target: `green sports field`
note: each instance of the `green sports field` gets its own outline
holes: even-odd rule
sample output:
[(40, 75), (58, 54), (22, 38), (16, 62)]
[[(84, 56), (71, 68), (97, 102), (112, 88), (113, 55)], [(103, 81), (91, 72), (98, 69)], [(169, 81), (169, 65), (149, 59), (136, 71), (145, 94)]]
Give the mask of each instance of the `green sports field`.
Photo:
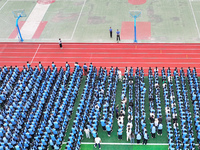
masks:
[[(141, 17), (136, 20), (140, 22), (150, 23), (150, 36), (148, 35), (147, 39), (138, 39), (138, 42), (145, 42), (149, 43), (156, 42), (180, 42), (178, 43), (192, 42), (197, 43), (200, 39), (200, 35), (199, 31), (200, 25), (200, 14), (199, 9), (200, 5), (200, 1), (196, 0), (147, 0), (143, 5), (135, 5), (128, 3), (128, 0), (55, 0), (49, 7), (41, 21), (47, 22), (46, 26), (41, 31), (39, 38), (33, 39), (23, 39), (27, 42), (32, 41), (57, 42), (60, 36), (64, 42), (111, 42), (115, 42), (116, 29), (123, 30), (120, 34), (127, 35), (126, 31), (122, 29), (123, 22), (133, 22), (133, 18), (130, 17), (129, 10), (141, 10), (142, 12)], [(24, 9), (27, 17), (23, 18), (20, 18), (20, 21), (26, 21), (31, 14), (37, 2), (36, 0), (0, 0), (0, 41), (18, 41), (18, 39), (10, 38), (9, 37), (15, 28), (15, 19), (12, 13), (13, 10)], [(109, 29), (110, 25), (113, 29), (113, 38), (109, 38)], [(121, 42), (132, 42), (134, 39), (122, 39)], [(138, 33), (145, 31), (145, 25)], [(39, 1), (47, 2), (52, 0), (41, 0)], [(27, 33), (22, 32), (22, 36)]]
[[(146, 149), (153, 150), (167, 150), (168, 148), (168, 142), (166, 124), (165, 107), (163, 99), (163, 91), (162, 87), (160, 87), (161, 101), (162, 108), (163, 124), (163, 132), (162, 136), (159, 136), (157, 134), (155, 139), (151, 138), (150, 129), (150, 121), (146, 120), (147, 124), (147, 128), (150, 138), (147, 145), (141, 145), (143, 144), (137, 145), (138, 144), (130, 145), (130, 141), (126, 141), (126, 129), (124, 126), (123, 132), (123, 136), (122, 140), (119, 141), (117, 137), (117, 131), (118, 127), (116, 118), (114, 121), (113, 128), (113, 132), (111, 133), (111, 137), (107, 137), (107, 132), (103, 131), (101, 125), (99, 125), (98, 132), (99, 137), (101, 137), (102, 141), (102, 149), (109, 150), (113, 150), (120, 149), (118, 150), (126, 149), (130, 150), (134, 149), (141, 150), (148, 150)], [(69, 133), (71, 132), (71, 128), (74, 120), (78, 104), (79, 104), (85, 81), (85, 76), (81, 82), (81, 86), (79, 90), (79, 93), (75, 102), (74, 110), (67, 130), (65, 139), (62, 146), (62, 150), (64, 150), (68, 139)], [(87, 139), (84, 134), (81, 147), (81, 150), (91, 150), (95, 149), (93, 144), (94, 142), (93, 138)], [(116, 105), (119, 104), (120, 107), (120, 100), (122, 88), (122, 82), (118, 82), (117, 86)], [(146, 93), (145, 103), (145, 111), (147, 115), (148, 118), (150, 113), (149, 108), (148, 97)], [(149, 78), (145, 77), (145, 84), (148, 94), (149, 88), (148, 79)], [(191, 105), (190, 111), (193, 117), (193, 110), (192, 105), (190, 100), (190, 107)], [(127, 111), (124, 122), (124, 125), (128, 124), (127, 123)], [(159, 81), (160, 85), (162, 85), (162, 80), (160, 76)], [(189, 89), (188, 82), (186, 82), (188, 90), (189, 92)], [(196, 138), (196, 133), (194, 128), (194, 135)], [(180, 118), (178, 118), (178, 122), (180, 125)], [(179, 115), (179, 111), (177, 107), (178, 116)], [(135, 125), (133, 121), (133, 130)], [(127, 91), (127, 98), (129, 94)], [(176, 91), (175, 87), (174, 85), (174, 90)], [(177, 102), (177, 97), (176, 99), (176, 104)], [(181, 130), (180, 128), (180, 132), (181, 134)], [(48, 148), (51, 149), (51, 147)], [(135, 142), (136, 144), (136, 139)], [(196, 139), (195, 142), (196, 144)]]

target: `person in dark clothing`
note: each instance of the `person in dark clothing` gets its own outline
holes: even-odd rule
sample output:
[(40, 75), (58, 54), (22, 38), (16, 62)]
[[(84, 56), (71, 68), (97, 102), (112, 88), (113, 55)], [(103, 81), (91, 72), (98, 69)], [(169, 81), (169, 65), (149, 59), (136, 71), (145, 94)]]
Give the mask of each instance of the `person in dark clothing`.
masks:
[(110, 38), (112, 38), (112, 30), (111, 26), (109, 30), (110, 34)]

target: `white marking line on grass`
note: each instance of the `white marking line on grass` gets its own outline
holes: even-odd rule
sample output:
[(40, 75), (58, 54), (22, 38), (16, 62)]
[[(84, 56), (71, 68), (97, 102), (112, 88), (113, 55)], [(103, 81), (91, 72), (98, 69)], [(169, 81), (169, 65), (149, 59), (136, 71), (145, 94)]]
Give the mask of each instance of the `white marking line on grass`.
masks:
[[(136, 143), (100, 143), (103, 145), (139, 145)], [(168, 145), (168, 143), (148, 143), (148, 145)], [(81, 144), (92, 144), (92, 145), (95, 143), (89, 142), (81, 142)], [(63, 144), (67, 144), (67, 142), (63, 142)], [(138, 144), (141, 145), (143, 144)]]
[(33, 36), (41, 22), (48, 9), (50, 5), (51, 4), (41, 4), (37, 3), (33, 9), (30, 15), (29, 16), (21, 29), (21, 33), (22, 33), (24, 39), (32, 39)]
[(0, 12), (6, 4), (7, 4), (8, 0), (7, 0), (0, 9)]
[(39, 49), (41, 44), (40, 43), (31, 61), (30, 63), (31, 65)]
[(196, 17), (194, 13), (194, 11), (190, 0), (189, 1), (192, 12), (195, 23), (199, 37), (200, 39), (200, 33), (197, 22)]
[(83, 11), (83, 9), (85, 6), (87, 0), (85, 0), (83, 5), (79, 14), (79, 16), (76, 22), (74, 29), (72, 33), (72, 35), (70, 39), (66, 39), (68, 40), (72, 40), (74, 35), (79, 22), (81, 16)]
[[(100, 143), (103, 145), (138, 145), (145, 146), (143, 144), (131, 143)], [(147, 145), (170, 145), (167, 143), (147, 143)], [(92, 142), (81, 142), (81, 144), (89, 144), (92, 145), (90, 144), (94, 145), (94, 143)], [(67, 142), (63, 142), (62, 144), (67, 144)], [(195, 144), (195, 146), (198, 146), (198, 144)]]

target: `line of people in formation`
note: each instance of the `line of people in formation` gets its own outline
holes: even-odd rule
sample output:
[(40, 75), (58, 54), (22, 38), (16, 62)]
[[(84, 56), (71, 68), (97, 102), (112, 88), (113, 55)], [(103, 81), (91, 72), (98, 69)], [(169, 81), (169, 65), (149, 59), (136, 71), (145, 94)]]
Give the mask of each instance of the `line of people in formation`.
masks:
[[(0, 149), (10, 149), (15, 148), (16, 150), (27, 149), (46, 149), (49, 143), (55, 149), (60, 149), (68, 123), (70, 117), (72, 113), (74, 101), (79, 90), (78, 89), (77, 84), (80, 85), (80, 78), (83, 73), (82, 69), (77, 65), (75, 68), (69, 84), (68, 91), (66, 91), (65, 86), (67, 84), (70, 71), (68, 64), (66, 62), (66, 71), (61, 67), (58, 73), (57, 68), (53, 62), (52, 65), (52, 71), (49, 66), (45, 71), (40, 62), (38, 70), (37, 66), (33, 69), (27, 61), (27, 69), (24, 65), (22, 72), (19, 72), (17, 67), (14, 69), (10, 68), (10, 73), (7, 71), (6, 77), (10, 76), (11, 77), (7, 83), (8, 84), (12, 85), (13, 79), (17, 75), (17, 79), (15, 87), (10, 89), (10, 93), (6, 97), (4, 101), (2, 98), (3, 104), (5, 109), (0, 111), (0, 138), (1, 142)], [(6, 66), (4, 71), (6, 73)], [(3, 85), (4, 81), (0, 84)], [(41, 122), (39, 125), (39, 119)]]
[(89, 111), (92, 98), (93, 92), (95, 85), (95, 80), (97, 76), (97, 71), (96, 67), (93, 67), (92, 62), (89, 67), (89, 69), (88, 73), (86, 77), (85, 85), (83, 91), (83, 95), (82, 93), (81, 98), (79, 104), (77, 108), (75, 119), (74, 119), (72, 127), (65, 149), (70, 150), (79, 150), (80, 148), (82, 138), (84, 130), (84, 126), (87, 120), (87, 118)]
[[(147, 144), (148, 138), (149, 140), (149, 135), (147, 134), (146, 123), (145, 124), (146, 114), (144, 108), (144, 102), (145, 98), (146, 90), (144, 82), (144, 77), (143, 68), (139, 73), (139, 69), (137, 67), (136, 75), (138, 79), (139, 82), (136, 82), (135, 85), (139, 92), (136, 97), (138, 99), (135, 103), (139, 109), (139, 107), (142, 109), (141, 114), (141, 124), (142, 134), (140, 131), (140, 124), (135, 124), (138, 125), (138, 129), (137, 127), (135, 131), (136, 133), (135, 135), (132, 131), (133, 123), (132, 125), (133, 119), (133, 96), (132, 98), (133, 92), (133, 69), (131, 68), (129, 72), (129, 74), (127, 69), (126, 67), (125, 72), (125, 74), (123, 79), (122, 92), (121, 99), (122, 97), (120, 112), (119, 110), (119, 106), (117, 105), (115, 109), (118, 126), (117, 135), (118, 133), (118, 139), (121, 140), (124, 126), (124, 119), (126, 107), (127, 100), (126, 95), (126, 90), (129, 85), (129, 96), (128, 117), (128, 122), (126, 128), (127, 137), (127, 141), (129, 140), (133, 143), (134, 143), (134, 139), (136, 139), (138, 144), (139, 144), (143, 136), (143, 144)], [(163, 127), (162, 122), (162, 117), (158, 112), (158, 118), (154, 119), (154, 117), (150, 117), (151, 125), (152, 125), (151, 129), (152, 137), (155, 137), (154, 133), (158, 132), (158, 134), (162, 135), (162, 131)], [(104, 131), (107, 131), (109, 138), (112, 131), (112, 126), (113, 122), (108, 124), (109, 120), (106, 124), (105, 113), (103, 113), (103, 116), (101, 120), (101, 125)], [(88, 129), (92, 127), (86, 127), (84, 131), (85, 131), (86, 135), (86, 138), (90, 138), (90, 132), (95, 140), (96, 136), (97, 138), (97, 134), (95, 131), (95, 135), (90, 129)], [(108, 110), (107, 106), (109, 105), (105, 102), (102, 107)], [(140, 111), (136, 109), (136, 113), (138, 116), (134, 117), (139, 120), (139, 115), (138, 115)], [(140, 101), (138, 100), (141, 96), (142, 100)], [(139, 102), (141, 102), (141, 106), (139, 105), (140, 103)]]
[(199, 83), (197, 75), (196, 68), (194, 68), (191, 72), (191, 70), (189, 67), (187, 70), (187, 76), (189, 80), (190, 90), (191, 98), (193, 106), (194, 116), (194, 122), (195, 128), (197, 135), (197, 142), (199, 145), (199, 149), (200, 147), (200, 118), (199, 114), (200, 110), (200, 94), (199, 87), (200, 83)]
[(176, 69), (175, 67), (174, 74), (175, 81), (176, 87), (176, 93), (178, 101), (180, 117), (180, 124), (182, 132), (182, 137), (181, 135), (183, 145), (182, 148), (185, 149), (195, 149), (194, 137), (193, 128), (192, 116), (190, 111), (190, 107), (188, 93), (186, 85), (185, 74), (183, 70), (184, 69), (180, 69), (180, 76), (179, 76), (177, 67)]
[[(163, 127), (162, 120), (161, 105), (160, 94), (159, 79), (158, 70), (157, 66), (154, 70), (154, 78), (153, 76), (153, 72), (151, 68), (150, 66), (148, 75), (149, 83), (149, 96), (150, 120), (150, 127), (151, 133), (152, 138), (155, 138), (156, 132), (156, 131), (159, 133), (157, 134), (162, 136), (162, 131)], [(155, 88), (155, 92), (154, 94), (154, 90)], [(155, 106), (156, 104), (156, 108), (155, 110)]]

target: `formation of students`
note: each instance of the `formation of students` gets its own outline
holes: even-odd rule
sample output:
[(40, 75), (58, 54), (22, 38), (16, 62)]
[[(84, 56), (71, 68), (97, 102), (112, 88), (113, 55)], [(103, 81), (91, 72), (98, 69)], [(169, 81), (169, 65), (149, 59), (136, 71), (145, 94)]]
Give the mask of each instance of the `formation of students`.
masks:
[(108, 134), (108, 137), (110, 137), (112, 130), (114, 120), (114, 116), (115, 104), (116, 93), (118, 77), (117, 71), (118, 69), (117, 67), (114, 71), (114, 69), (112, 66), (109, 72), (108, 82), (108, 86), (107, 89), (106, 94), (103, 105), (103, 117), (101, 119), (101, 123), (103, 130), (106, 130)]
[[(70, 135), (69, 136), (67, 144), (65, 148), (65, 149), (70, 150), (79, 150), (80, 148), (81, 142), (83, 135), (85, 124), (87, 120), (87, 117), (89, 112), (90, 106), (92, 99), (93, 92), (95, 87), (95, 80), (97, 76), (97, 71), (96, 67), (93, 67), (92, 62), (89, 67), (89, 69), (88, 73), (86, 77), (85, 85), (83, 90), (83, 94), (81, 95), (81, 99), (77, 108), (76, 115), (75, 119), (73, 120), (73, 124)], [(78, 63), (76, 63), (76, 66), (79, 67)]]
[[(55, 149), (60, 149), (73, 111), (74, 105), (79, 89), (83, 74), (86, 75), (86, 79), (84, 89), (76, 113), (65, 149), (72, 150), (76, 150), (80, 149), (81, 142), (85, 130), (87, 139), (91, 136), (95, 139), (95, 143), (101, 148), (100, 143), (101, 139), (98, 136), (98, 125), (100, 124), (105, 132), (106, 130), (109, 138), (113, 129), (114, 115), (115, 111), (118, 126), (117, 133), (119, 140), (122, 140), (124, 128), (124, 118), (127, 111), (128, 113), (128, 121), (126, 125), (126, 139), (133, 143), (136, 138), (138, 145), (143, 139), (143, 144), (147, 144), (148, 138), (146, 121), (147, 117), (145, 110), (145, 102), (146, 90), (144, 80), (144, 73), (143, 69), (136, 68), (134, 82), (133, 75), (133, 67), (128, 70), (126, 66), (122, 84), (122, 89), (120, 106), (116, 106), (116, 92), (119, 75), (119, 69), (111, 67), (107, 78), (107, 69), (100, 67), (98, 75), (97, 68), (92, 66), (92, 62), (88, 68), (84, 63), (84, 71), (76, 61), (72, 75), (70, 75), (70, 67), (67, 61), (64, 68), (58, 69), (53, 61), (51, 67), (43, 68), (41, 61), (34, 69), (27, 61), (27, 67), (23, 67), (22, 71), (19, 71), (18, 67), (11, 68), (4, 67), (0, 69), (0, 102), (2, 109), (0, 109), (0, 149), (14, 149), (18, 150), (29, 149), (47, 149), (48, 145)], [(195, 67), (192, 71), (189, 67), (187, 70), (188, 83), (190, 88), (190, 97), (188, 94), (184, 70), (180, 68), (180, 75), (177, 68), (173, 71), (176, 92), (174, 91), (173, 78), (169, 67), (166, 76), (164, 67), (161, 71), (162, 75), (162, 84), (165, 106), (165, 110), (169, 149), (191, 149), (195, 149), (195, 144), (196, 140), (200, 145), (200, 119), (199, 117), (200, 103), (199, 83)], [(149, 82), (149, 91), (148, 96), (149, 100), (150, 120), (150, 129), (152, 138), (156, 138), (156, 132), (160, 135), (162, 135), (163, 126), (161, 108), (160, 90), (158, 68), (155, 68), (153, 77), (153, 70), (150, 67), (148, 76)], [(194, 119), (192, 119), (192, 113), (190, 112), (191, 104), (194, 112)], [(133, 92), (135, 92), (135, 104), (133, 97)], [(133, 119), (136, 127), (133, 130)], [(196, 138), (193, 132), (194, 128), (196, 132)], [(106, 90), (106, 82), (109, 82)], [(127, 92), (128, 93), (128, 103), (127, 100)]]
[[(162, 135), (162, 127), (163, 129), (162, 121), (161, 104), (160, 93), (159, 80), (158, 69), (157, 66), (154, 70), (154, 79), (153, 77), (153, 73), (151, 68), (149, 68), (149, 76), (148, 74), (149, 82), (149, 97), (150, 119), (150, 126), (151, 134), (152, 138), (155, 138), (156, 132), (158, 132), (158, 135)], [(154, 92), (155, 90), (155, 94)], [(155, 107), (156, 105), (156, 109)]]
[(197, 75), (196, 68), (194, 68), (191, 72), (191, 70), (189, 67), (187, 70), (187, 76), (189, 80), (190, 89), (190, 93), (192, 98), (192, 102), (194, 114), (194, 122), (195, 128), (197, 135), (197, 142), (199, 145), (199, 149), (200, 147), (200, 115), (199, 117), (200, 109), (200, 97), (199, 84), (200, 86)]

